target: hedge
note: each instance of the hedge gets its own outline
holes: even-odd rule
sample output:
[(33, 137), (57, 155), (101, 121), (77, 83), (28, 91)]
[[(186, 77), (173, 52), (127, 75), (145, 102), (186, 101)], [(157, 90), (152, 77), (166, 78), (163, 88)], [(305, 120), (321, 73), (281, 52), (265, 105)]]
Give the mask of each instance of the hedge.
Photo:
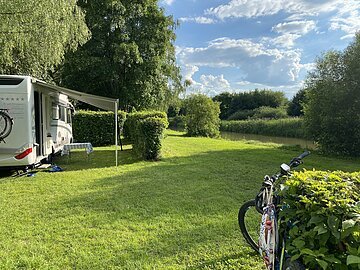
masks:
[[(126, 120), (124, 124), (124, 136), (131, 141), (132, 141), (132, 133), (137, 132), (135, 131), (136, 123), (137, 122), (143, 119), (152, 117), (164, 119), (166, 120), (166, 124), (168, 122), (166, 113), (158, 111), (140, 111), (142, 112), (129, 113)], [(168, 125), (169, 124), (165, 125), (168, 126)]]
[(152, 111), (148, 112), (140, 112), (129, 114), (127, 119), (125, 123), (125, 135), (132, 143), (134, 151), (140, 156), (148, 160), (156, 160), (160, 158), (160, 153), (165, 130), (168, 126), (168, 122), (166, 114), (163, 112)]
[(283, 200), (282, 210), (280, 214), (281, 222), (280, 228), (286, 228), (289, 221), (293, 224), (287, 233), (290, 240), (287, 249), (294, 259), (300, 258), (309, 269), (340, 269), (360, 269), (360, 263), (360, 172), (352, 173), (347, 173), (339, 171), (332, 172), (324, 171), (305, 171), (301, 172), (296, 172), (288, 179), (284, 183), (284, 188), (280, 194)]
[[(87, 111), (81, 110), (76, 112), (73, 119), (73, 133), (75, 142), (91, 142), (93, 146), (115, 145), (115, 136), (114, 131), (115, 127), (114, 112), (101, 112)], [(118, 120), (119, 130), (123, 127), (126, 117), (126, 113), (122, 111), (118, 111)]]
[(249, 134), (255, 134), (272, 136), (276, 136), (298, 138), (302, 138), (306, 139), (308, 137), (305, 131), (303, 122), (303, 118), (286, 118), (288, 119), (258, 120), (252, 120), (230, 121), (221, 121), (220, 126), (220, 130), (223, 131), (242, 133)]

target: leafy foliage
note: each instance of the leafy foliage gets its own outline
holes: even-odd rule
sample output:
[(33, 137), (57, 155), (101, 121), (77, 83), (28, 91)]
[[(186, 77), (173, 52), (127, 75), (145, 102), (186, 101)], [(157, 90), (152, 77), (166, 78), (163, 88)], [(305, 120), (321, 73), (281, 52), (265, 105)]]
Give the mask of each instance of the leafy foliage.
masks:
[(281, 213), (283, 228), (286, 228), (287, 222), (292, 221), (293, 225), (288, 234), (291, 240), (287, 248), (292, 255), (294, 259), (301, 258), (305, 264), (310, 269), (354, 269), (358, 269), (360, 263), (360, 173), (347, 173), (339, 171), (332, 172), (324, 171), (306, 171), (302, 172), (295, 172), (293, 176), (285, 181), (283, 189), (280, 194), (283, 198), (284, 205)]
[(305, 122), (308, 131), (319, 144), (321, 148), (324, 152), (343, 155), (360, 156), (360, 86), (360, 34), (357, 34), (355, 41), (351, 44), (342, 52), (330, 51), (317, 61), (315, 71), (309, 74), (307, 82), (307, 95), (308, 101), (305, 107)]
[(237, 93), (233, 94), (229, 93), (223, 93), (213, 98), (214, 101), (220, 102), (220, 108), (221, 112), (220, 117), (222, 119), (226, 119), (233, 114), (239, 111), (248, 110), (253, 110), (260, 107), (265, 106), (271, 107), (275, 108), (285, 104), (288, 101), (285, 97), (283, 92), (278, 91), (264, 90), (260, 90), (256, 89), (256, 90), (248, 92)]
[[(114, 127), (115, 129), (114, 113), (110, 112), (79, 111), (74, 115), (73, 124), (73, 129), (74, 137), (75, 141), (80, 142), (91, 142), (93, 146), (98, 146), (115, 145), (115, 140)], [(118, 123), (119, 131), (123, 127), (126, 117), (126, 113), (122, 111), (118, 111)]]
[(65, 62), (60, 71), (59, 81), (65, 86), (94, 94), (118, 98), (122, 109), (130, 112), (132, 107), (137, 110), (148, 108), (165, 108), (167, 104), (181, 89), (179, 70), (175, 62), (175, 49), (173, 45), (175, 38), (174, 30), (176, 25), (171, 16), (166, 16), (163, 9), (159, 8), (157, 1), (149, 0), (136, 1), (124, 0), (120, 1), (106, 0), (82, 0), (78, 3), (86, 12), (86, 21), (92, 34), (92, 38), (75, 52), (67, 54)]
[(297, 138), (308, 138), (304, 128), (303, 120), (299, 118), (288, 118), (286, 119), (275, 119), (271, 120), (257, 119), (244, 120), (240, 121), (221, 121), (220, 130), (223, 131), (235, 132), (249, 134), (255, 134), (273, 136), (277, 136)]
[(80, 9), (76, 4), (77, 0), (29, 0), (25, 1), (19, 0), (1, 0), (0, 5), (0, 73), (5, 74), (19, 74), (30, 75), (41, 78), (46, 78), (49, 70), (62, 61), (66, 51), (71, 50), (75, 50), (79, 44), (83, 44), (89, 36), (88, 29), (85, 23), (84, 15)]
[(176, 130), (185, 130), (185, 116), (183, 115), (179, 115), (177, 116), (176, 116), (168, 118), (169, 122), (169, 127)]
[(193, 95), (189, 97), (185, 100), (185, 108), (186, 112), (185, 121), (185, 128), (188, 136), (196, 136), (215, 137), (219, 136), (219, 129), (220, 121), (219, 117), (220, 111), (219, 104), (211, 100), (211, 99), (204, 95), (198, 94), (200, 95)]
[(230, 115), (227, 119), (228, 120), (246, 120), (250, 118), (255, 114), (255, 110), (240, 110)]
[(147, 160), (158, 160), (161, 156), (162, 139), (164, 138), (164, 131), (168, 126), (167, 115), (163, 112), (153, 111), (149, 112), (143, 111), (145, 112), (140, 112), (129, 114), (127, 119), (125, 123), (126, 136), (131, 140), (133, 147), (134, 151), (140, 156)]
[(303, 107), (306, 102), (307, 98), (306, 97), (306, 89), (300, 89), (295, 95), (290, 102), (287, 109), (287, 112), (289, 116), (300, 116), (304, 115), (304, 109)]
[(254, 109), (254, 113), (252, 117), (250, 118), (255, 119), (277, 119), (286, 118), (288, 117), (284, 107), (279, 107), (275, 108), (266, 106), (264, 106)]

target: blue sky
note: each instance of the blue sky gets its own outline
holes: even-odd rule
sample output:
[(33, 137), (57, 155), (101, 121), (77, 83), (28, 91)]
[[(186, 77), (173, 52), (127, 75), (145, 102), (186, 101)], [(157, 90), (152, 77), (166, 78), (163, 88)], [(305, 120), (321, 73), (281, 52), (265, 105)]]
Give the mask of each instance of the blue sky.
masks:
[(356, 31), (360, 30), (360, 0), (206, 0), (161, 0), (161, 5), (168, 15), (173, 15), (175, 20), (179, 20), (180, 25), (176, 31), (177, 39), (175, 43), (177, 50), (177, 61), (182, 70), (183, 78), (191, 80), (192, 84), (188, 92), (200, 92), (212, 96), (225, 91), (236, 92), (261, 88), (284, 91), (287, 97), (291, 98), (302, 86), (307, 73), (314, 65), (316, 57), (331, 49), (342, 50), (352, 41)]

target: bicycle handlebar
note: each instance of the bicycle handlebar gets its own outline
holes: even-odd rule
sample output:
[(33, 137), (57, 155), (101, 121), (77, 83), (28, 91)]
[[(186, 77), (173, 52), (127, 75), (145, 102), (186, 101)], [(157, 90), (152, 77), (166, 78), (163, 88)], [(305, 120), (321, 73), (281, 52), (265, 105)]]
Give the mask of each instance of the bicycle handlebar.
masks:
[(302, 159), (311, 154), (310, 153), (309, 151), (305, 151), (305, 152), (301, 154), (301, 155), (296, 158), (298, 159)]
[(280, 172), (273, 175), (271, 177), (272, 182), (274, 182), (280, 177), (289, 173), (290, 169), (298, 166), (302, 163), (302, 159), (310, 155), (310, 153), (309, 151), (305, 151), (300, 155), (299, 156), (292, 159), (289, 163), (290, 164), (282, 164), (286, 166), (286, 165), (289, 166), (288, 170), (284, 170), (283, 167), (284, 166), (281, 166), (281, 170)]

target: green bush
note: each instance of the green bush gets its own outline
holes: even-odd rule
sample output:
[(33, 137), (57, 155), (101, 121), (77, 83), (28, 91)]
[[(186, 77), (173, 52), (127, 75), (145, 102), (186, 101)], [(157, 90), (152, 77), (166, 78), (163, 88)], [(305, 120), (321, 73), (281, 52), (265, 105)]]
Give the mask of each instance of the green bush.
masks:
[(164, 136), (164, 132), (168, 125), (167, 117), (164, 112), (158, 112), (154, 111), (148, 112), (140, 112), (129, 114), (125, 123), (126, 129), (126, 136), (131, 140), (133, 147), (134, 151), (140, 156), (148, 160), (156, 160), (160, 158), (160, 153), (162, 144), (162, 140)]
[(316, 62), (316, 67), (314, 71), (310, 73), (306, 82), (306, 94), (307, 102), (304, 107), (306, 127), (308, 131), (318, 143), (323, 152), (331, 154), (351, 156), (360, 156), (360, 75), (360, 31), (356, 36), (355, 42), (349, 45), (343, 52), (333, 51), (328, 52)]
[(169, 127), (176, 130), (184, 130), (185, 128), (185, 116), (183, 115), (176, 115), (178, 116), (171, 117), (168, 119), (169, 123)]
[(255, 111), (253, 110), (240, 110), (230, 115), (227, 120), (246, 120), (252, 117), (255, 113)]
[(303, 122), (302, 118), (285, 118), (287, 119), (269, 120), (254, 120), (232, 121), (221, 121), (220, 126), (220, 130), (223, 131), (242, 133), (249, 134), (255, 134), (273, 136), (277, 136), (297, 138), (307, 138), (307, 135), (304, 129)]
[(204, 95), (198, 94), (200, 95), (193, 95), (185, 100), (185, 108), (186, 112), (185, 121), (185, 128), (188, 136), (195, 136), (218, 137), (219, 135), (219, 129), (220, 121), (219, 116), (220, 112), (219, 103), (214, 102), (212, 99)]
[(167, 117), (166, 113), (158, 111), (139, 111), (141, 112), (129, 113), (127, 116), (126, 120), (124, 124), (124, 136), (131, 141), (132, 141), (132, 134), (136, 129), (136, 125), (139, 120), (152, 117), (166, 119), (167, 121)]
[(275, 108), (271, 107), (264, 106), (254, 109), (254, 113), (252, 117), (250, 118), (255, 119), (277, 119), (288, 118), (287, 113), (284, 107), (279, 107)]
[[(91, 142), (93, 146), (115, 145), (115, 136), (114, 131), (115, 127), (114, 112), (104, 112), (86, 111), (80, 110), (74, 115), (73, 120), (73, 133), (75, 142)], [(119, 130), (123, 127), (126, 117), (126, 113), (122, 111), (118, 111), (118, 120)]]
[(309, 269), (332, 269), (336, 270), (349, 269), (360, 269), (360, 263), (360, 172), (352, 173), (347, 173), (339, 171), (332, 172), (320, 171), (306, 171), (302, 172), (296, 172), (288, 179), (284, 183), (284, 188), (280, 194), (283, 199), (283, 207), (280, 215), (283, 229), (289, 221), (293, 222), (293, 226), (287, 232), (290, 240), (287, 249), (294, 259), (300, 258)]

